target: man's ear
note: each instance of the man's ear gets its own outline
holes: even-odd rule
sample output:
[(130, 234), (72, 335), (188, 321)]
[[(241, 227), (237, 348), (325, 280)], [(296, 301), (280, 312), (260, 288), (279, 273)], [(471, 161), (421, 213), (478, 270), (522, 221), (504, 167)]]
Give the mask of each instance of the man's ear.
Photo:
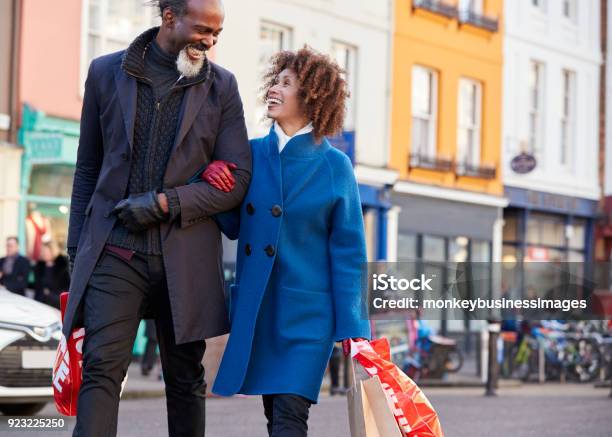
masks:
[(162, 24), (170, 28), (174, 27), (174, 25), (176, 21), (176, 16), (175, 14), (170, 7), (166, 7), (168, 8), (165, 8), (162, 14)]

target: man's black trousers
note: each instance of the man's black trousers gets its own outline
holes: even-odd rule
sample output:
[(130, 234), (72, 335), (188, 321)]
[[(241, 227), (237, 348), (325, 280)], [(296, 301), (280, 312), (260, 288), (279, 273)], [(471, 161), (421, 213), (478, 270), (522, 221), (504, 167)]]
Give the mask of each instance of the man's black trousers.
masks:
[(201, 363), (205, 349), (205, 341), (176, 345), (162, 256), (136, 254), (107, 247), (100, 258), (89, 281), (84, 297), (83, 310), (85, 333), (83, 348), (83, 380), (79, 395), (77, 421), (73, 436), (84, 437), (108, 437), (117, 435), (117, 417), (121, 385), (131, 360), (132, 349), (142, 315), (154, 313), (155, 318), (166, 391), (169, 435), (173, 437), (185, 436), (194, 437), (204, 436), (206, 386), (204, 380), (204, 369)]

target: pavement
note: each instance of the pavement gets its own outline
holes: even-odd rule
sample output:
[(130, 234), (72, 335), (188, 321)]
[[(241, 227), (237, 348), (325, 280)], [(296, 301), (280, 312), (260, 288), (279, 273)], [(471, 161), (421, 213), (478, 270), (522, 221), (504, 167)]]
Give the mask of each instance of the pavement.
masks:
[[(612, 398), (607, 397), (609, 390), (597, 389), (592, 385), (564, 384), (548, 383), (544, 385), (531, 384), (515, 387), (499, 388), (497, 397), (485, 397), (483, 388), (429, 388), (424, 391), (438, 413), (446, 437), (463, 436), (477, 437), (568, 436), (610, 437), (612, 428)], [(212, 398), (207, 401), (207, 437), (266, 437), (265, 422), (260, 397), (241, 397), (229, 398)], [(161, 398), (135, 399), (124, 398), (120, 404), (118, 437), (148, 437), (167, 436), (167, 426), (165, 400)], [(322, 395), (319, 404), (311, 408), (309, 423), (309, 437), (349, 437), (346, 397)], [(70, 436), (71, 423), (63, 432), (14, 431), (2, 432), (3, 436), (11, 437), (24, 436)], [(57, 416), (53, 405), (49, 404), (40, 414)]]

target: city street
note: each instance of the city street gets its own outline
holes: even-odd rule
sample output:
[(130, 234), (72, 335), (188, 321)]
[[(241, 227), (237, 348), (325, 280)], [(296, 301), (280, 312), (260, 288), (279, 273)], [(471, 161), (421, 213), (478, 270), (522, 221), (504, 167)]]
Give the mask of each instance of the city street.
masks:
[[(609, 436), (612, 428), (612, 400), (607, 389), (594, 389), (592, 385), (570, 385), (548, 384), (543, 386), (535, 385), (525, 385), (521, 387), (500, 389), (496, 398), (485, 398), (481, 388), (468, 389), (452, 388), (428, 388), (426, 392), (440, 416), (446, 436), (468, 436), (472, 437), (489, 436)], [(229, 399), (210, 399), (207, 404), (207, 435), (213, 437), (241, 437), (247, 435), (255, 437), (265, 437), (265, 424), (259, 398), (233, 398)], [(154, 437), (167, 435), (166, 428), (165, 403), (162, 398), (125, 400), (121, 403), (118, 435), (122, 437)], [(309, 435), (315, 437), (349, 436), (345, 398), (322, 396), (320, 404), (312, 407)], [(9, 432), (10, 437), (42, 435), (67, 436), (68, 432), (55, 432), (36, 433), (30, 432)], [(56, 415), (53, 405), (49, 405), (41, 414), (46, 415)]]

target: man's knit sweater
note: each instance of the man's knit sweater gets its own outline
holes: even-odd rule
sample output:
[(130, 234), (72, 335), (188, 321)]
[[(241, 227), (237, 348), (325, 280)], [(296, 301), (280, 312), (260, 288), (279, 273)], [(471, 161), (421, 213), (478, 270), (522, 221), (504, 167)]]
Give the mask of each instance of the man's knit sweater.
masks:
[[(138, 80), (136, 113), (128, 190), (124, 197), (150, 191), (163, 192), (167, 195), (170, 211), (169, 220), (174, 220), (180, 212), (180, 207), (178, 197), (174, 189), (164, 189), (163, 184), (165, 169), (173, 147), (179, 124), (181, 105), (186, 87), (210, 79), (210, 65), (206, 62), (197, 76), (192, 78), (180, 77), (175, 64), (176, 57), (167, 54), (155, 43), (158, 27), (147, 31), (138, 37), (125, 52), (122, 68)], [(159, 225), (137, 233), (129, 232), (118, 219), (107, 243), (147, 254), (162, 255)]]

